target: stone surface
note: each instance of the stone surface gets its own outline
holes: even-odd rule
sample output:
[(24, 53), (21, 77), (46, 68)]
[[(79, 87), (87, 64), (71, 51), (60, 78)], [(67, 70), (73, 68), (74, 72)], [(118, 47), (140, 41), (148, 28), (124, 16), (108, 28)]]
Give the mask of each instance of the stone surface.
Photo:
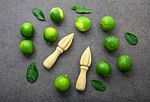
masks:
[[(150, 49), (149, 45), (150, 41), (150, 0), (0, 0), (0, 102), (83, 102), (129, 102), (150, 102)], [(23, 39), (20, 35), (19, 30), (20, 25), (25, 21), (29, 21), (33, 23), (36, 30), (36, 32), (33, 39), (32, 39), (36, 47), (35, 53), (31, 57), (26, 57), (21, 54), (19, 50), (19, 42)], [(64, 36), (71, 32), (75, 32), (75, 38), (73, 44), (70, 49), (61, 56), (53, 68), (49, 71), (43, 68), (42, 63), (47, 56), (54, 51), (56, 47), (59, 40)], [(79, 72), (79, 63), (80, 57), (82, 53), (87, 46), (90, 46), (92, 51), (92, 65), (89, 70), (88, 75), (86, 91), (81, 93), (75, 90), (75, 83), (77, 79)], [(94, 13), (84, 15), (90, 18), (92, 22), (92, 26), (90, 30), (85, 33), (81, 33), (77, 31), (74, 27), (74, 19), (80, 15), (73, 12), (70, 8), (77, 4), (83, 5), (90, 8)], [(54, 88), (53, 81), (56, 76), (62, 74), (66, 74), (71, 77), (72, 83), (71, 89), (67, 93), (63, 94), (57, 92)], [(133, 60), (133, 70), (127, 74), (123, 74), (118, 71), (116, 67), (116, 60), (118, 56), (123, 54), (127, 54), (131, 56)], [(109, 53), (105, 51), (102, 45), (102, 41), (108, 34), (113, 34), (119, 37), (121, 45), (118, 51), (113, 53)], [(111, 15), (116, 19), (117, 23), (116, 27), (113, 32), (107, 33), (100, 30), (99, 23), (99, 19), (105, 15)], [(112, 73), (109, 78), (103, 79), (97, 75), (95, 69), (96, 63), (101, 60), (105, 60), (109, 61), (112, 67)], [(58, 28), (59, 34), (59, 38), (54, 44), (48, 45), (42, 37), (42, 33), (45, 27), (49, 26)], [(26, 67), (33, 61), (37, 62), (37, 67), (39, 71), (39, 76), (38, 80), (35, 84), (31, 84), (27, 82), (25, 77)], [(63, 23), (58, 25), (54, 24), (49, 18), (49, 10), (57, 6), (61, 7), (65, 13), (65, 19)], [(127, 31), (133, 32), (139, 37), (139, 42), (137, 46), (130, 46), (126, 41), (123, 34)], [(89, 81), (93, 79), (98, 79), (103, 81), (107, 86), (107, 92), (99, 92), (94, 89)], [(36, 19), (33, 15), (31, 11), (32, 7), (37, 7), (43, 10), (46, 16), (47, 21), (40, 21)]]

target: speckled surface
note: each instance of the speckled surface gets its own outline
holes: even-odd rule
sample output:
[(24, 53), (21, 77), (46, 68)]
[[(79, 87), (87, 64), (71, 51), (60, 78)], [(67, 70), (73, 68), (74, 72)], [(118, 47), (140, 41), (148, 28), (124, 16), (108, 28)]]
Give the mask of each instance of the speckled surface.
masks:
[[(150, 102), (150, 49), (149, 45), (150, 41), (150, 0), (0, 0), (0, 102), (83, 102), (143, 102)], [(26, 21), (29, 21), (33, 23), (36, 30), (36, 32), (33, 39), (32, 39), (36, 47), (36, 51), (32, 56), (28, 57), (23, 56), (18, 49), (20, 41), (23, 39), (19, 33), (19, 28), (21, 24)], [(53, 52), (59, 40), (70, 32), (75, 32), (75, 37), (73, 43), (70, 49), (61, 56), (53, 68), (49, 71), (45, 70), (42, 65), (43, 60), (51, 53)], [(92, 66), (91, 66), (87, 76), (87, 86), (85, 92), (79, 92), (75, 90), (75, 84), (79, 71), (79, 63), (80, 57), (83, 51), (87, 46), (90, 46), (92, 51)], [(81, 33), (76, 30), (73, 25), (75, 18), (80, 15), (73, 12), (69, 8), (76, 4), (84, 5), (88, 7), (94, 12), (91, 14), (84, 15), (90, 18), (92, 22), (91, 30), (85, 33)], [(71, 77), (72, 84), (70, 89), (67, 93), (63, 94), (57, 92), (54, 88), (53, 81), (56, 76), (62, 74), (66, 74)], [(123, 54), (127, 54), (131, 56), (134, 63), (132, 71), (126, 74), (123, 74), (118, 71), (116, 67), (116, 60), (118, 56)], [(108, 34), (114, 34), (120, 38), (120, 47), (118, 51), (113, 53), (109, 53), (105, 51), (102, 45), (102, 41)], [(116, 18), (117, 24), (115, 29), (110, 33), (105, 33), (100, 29), (99, 24), (99, 19), (105, 15), (110, 15)], [(109, 78), (103, 79), (96, 74), (95, 69), (96, 63), (101, 60), (108, 60), (112, 67), (112, 73)], [(26, 81), (25, 74), (26, 69), (27, 65), (34, 61), (38, 62), (37, 63), (37, 67), (39, 71), (39, 78), (35, 84), (31, 84)], [(53, 44), (49, 45), (43, 40), (42, 35), (44, 28), (49, 26), (58, 28), (59, 33), (59, 37), (57, 41)], [(65, 19), (63, 23), (59, 25), (55, 25), (49, 18), (49, 10), (55, 6), (59, 6), (64, 10), (65, 14)], [(127, 31), (133, 32), (139, 37), (139, 42), (137, 46), (130, 46), (126, 41), (123, 34)], [(94, 89), (89, 81), (93, 79), (98, 79), (103, 81), (107, 86), (107, 91), (103, 92), (99, 92)], [(32, 7), (37, 7), (43, 10), (46, 16), (47, 21), (43, 22), (36, 19), (33, 15), (31, 11)]]

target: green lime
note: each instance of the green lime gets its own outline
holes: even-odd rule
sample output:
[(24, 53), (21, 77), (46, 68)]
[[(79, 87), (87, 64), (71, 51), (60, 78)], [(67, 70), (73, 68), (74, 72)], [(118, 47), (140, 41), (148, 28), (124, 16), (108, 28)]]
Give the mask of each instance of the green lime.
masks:
[(58, 7), (54, 7), (56, 8), (52, 8), (50, 12), (50, 17), (53, 22), (58, 23), (62, 22), (64, 18), (64, 13), (62, 9)]
[(20, 44), (20, 51), (25, 55), (31, 55), (34, 51), (34, 46), (32, 41), (30, 40), (23, 40)]
[(110, 32), (111, 31), (114, 29), (116, 23), (114, 18), (111, 16), (106, 16), (102, 17), (102, 19), (100, 21), (100, 25), (102, 29), (102, 30)]
[(127, 55), (123, 55), (119, 57), (118, 56), (117, 62), (117, 66), (120, 71), (124, 73), (125, 72), (127, 72), (131, 70), (132, 68), (132, 61), (131, 57), (130, 57)]
[(34, 27), (30, 22), (26, 22), (22, 24), (20, 28), (20, 32), (22, 36), (29, 39), (32, 38), (34, 31)]
[(71, 82), (69, 77), (66, 75), (60, 75), (56, 77), (54, 81), (54, 85), (57, 90), (61, 92), (67, 92), (65, 91), (69, 90)]
[(111, 52), (116, 51), (119, 47), (119, 39), (116, 37), (112, 35), (108, 36), (103, 40), (103, 45), (106, 50)]
[(98, 64), (96, 66), (96, 70), (97, 74), (103, 77), (105, 77), (110, 76), (111, 72), (111, 68), (110, 64), (106, 61), (102, 61), (98, 62)]
[(45, 40), (46, 41), (50, 43), (52, 43), (57, 40), (58, 36), (58, 32), (55, 28), (51, 27), (49, 27), (45, 29), (43, 33), (43, 36)]
[(76, 19), (74, 23), (76, 24), (74, 24), (77, 30), (82, 31), (80, 32), (84, 32), (90, 29), (91, 25), (91, 23), (90, 19), (84, 16), (80, 16), (77, 18)]

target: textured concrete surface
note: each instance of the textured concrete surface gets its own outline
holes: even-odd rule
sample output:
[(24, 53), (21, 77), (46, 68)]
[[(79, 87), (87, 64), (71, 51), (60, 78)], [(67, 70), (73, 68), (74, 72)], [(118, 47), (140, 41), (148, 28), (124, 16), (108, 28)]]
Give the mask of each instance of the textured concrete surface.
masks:
[[(150, 44), (150, 0), (0, 0), (0, 102), (83, 102), (81, 101), (88, 102), (150, 102)], [(49, 71), (45, 70), (42, 65), (43, 60), (51, 53), (53, 52), (59, 40), (70, 32), (75, 32), (75, 38), (72, 47), (66, 53), (61, 56), (53, 68)], [(30, 21), (35, 25), (36, 32), (33, 39), (32, 39), (36, 47), (36, 51), (32, 56), (28, 57), (23, 56), (20, 52), (18, 48), (20, 42), (23, 38), (19, 35), (19, 28), (21, 24), (26, 21)], [(87, 46), (90, 46), (92, 51), (92, 65), (89, 70), (88, 75), (86, 91), (81, 93), (75, 90), (75, 84), (79, 71), (79, 60), (81, 55), (83, 51)], [(76, 30), (73, 25), (74, 19), (79, 15), (70, 10), (71, 5), (72, 6), (76, 4), (83, 5), (89, 7), (94, 13), (85, 15), (91, 19), (92, 23), (91, 30), (85, 33), (81, 33)], [(67, 74), (71, 77), (72, 83), (70, 90), (64, 94), (58, 93), (54, 88), (53, 81), (56, 76), (61, 74)], [(126, 74), (120, 73), (115, 66), (117, 57), (123, 54), (127, 54), (131, 56), (134, 63), (132, 71)], [(113, 34), (119, 37), (121, 41), (121, 45), (118, 51), (114, 53), (109, 53), (105, 51), (102, 45), (102, 41), (108, 34)], [(104, 33), (100, 28), (98, 23), (100, 18), (105, 15), (111, 15), (116, 18), (117, 24), (116, 28), (110, 33)], [(112, 67), (112, 73), (109, 78), (103, 79), (97, 75), (95, 71), (95, 67), (97, 62), (104, 59), (109, 61)], [(26, 81), (25, 74), (26, 69), (27, 65), (34, 61), (38, 62), (37, 63), (37, 67), (39, 71), (39, 76), (38, 80), (35, 84), (31, 84)], [(49, 26), (56, 27), (59, 32), (59, 39), (53, 44), (49, 45), (43, 40), (42, 35), (44, 28)], [(55, 25), (49, 18), (49, 10), (55, 6), (59, 6), (64, 10), (65, 14), (65, 19), (63, 23), (59, 25)], [(123, 34), (127, 31), (133, 32), (139, 37), (139, 42), (137, 46), (130, 46), (126, 41)], [(99, 92), (94, 89), (89, 81), (93, 79), (98, 79), (103, 81), (107, 86), (107, 92)], [(37, 7), (43, 10), (46, 16), (47, 21), (43, 22), (36, 19), (33, 15), (31, 11), (32, 7)]]

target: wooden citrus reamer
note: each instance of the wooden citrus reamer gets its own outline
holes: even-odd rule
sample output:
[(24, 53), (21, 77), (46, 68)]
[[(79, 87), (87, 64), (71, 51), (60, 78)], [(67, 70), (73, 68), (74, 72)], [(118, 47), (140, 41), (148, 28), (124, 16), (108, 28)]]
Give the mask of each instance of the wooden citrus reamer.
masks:
[(48, 69), (49, 69), (53, 66), (60, 54), (64, 53), (63, 52), (68, 50), (72, 43), (74, 35), (74, 33), (73, 33), (71, 34), (70, 34), (61, 39), (59, 43), (58, 42), (58, 47), (56, 49), (52, 54), (47, 57), (43, 63), (44, 67)]
[(76, 89), (80, 91), (84, 91), (86, 86), (86, 81), (87, 69), (88, 71), (90, 64), (91, 66), (91, 51), (89, 47), (87, 47), (87, 48), (83, 53), (80, 60), (80, 73), (77, 80), (76, 85)]

